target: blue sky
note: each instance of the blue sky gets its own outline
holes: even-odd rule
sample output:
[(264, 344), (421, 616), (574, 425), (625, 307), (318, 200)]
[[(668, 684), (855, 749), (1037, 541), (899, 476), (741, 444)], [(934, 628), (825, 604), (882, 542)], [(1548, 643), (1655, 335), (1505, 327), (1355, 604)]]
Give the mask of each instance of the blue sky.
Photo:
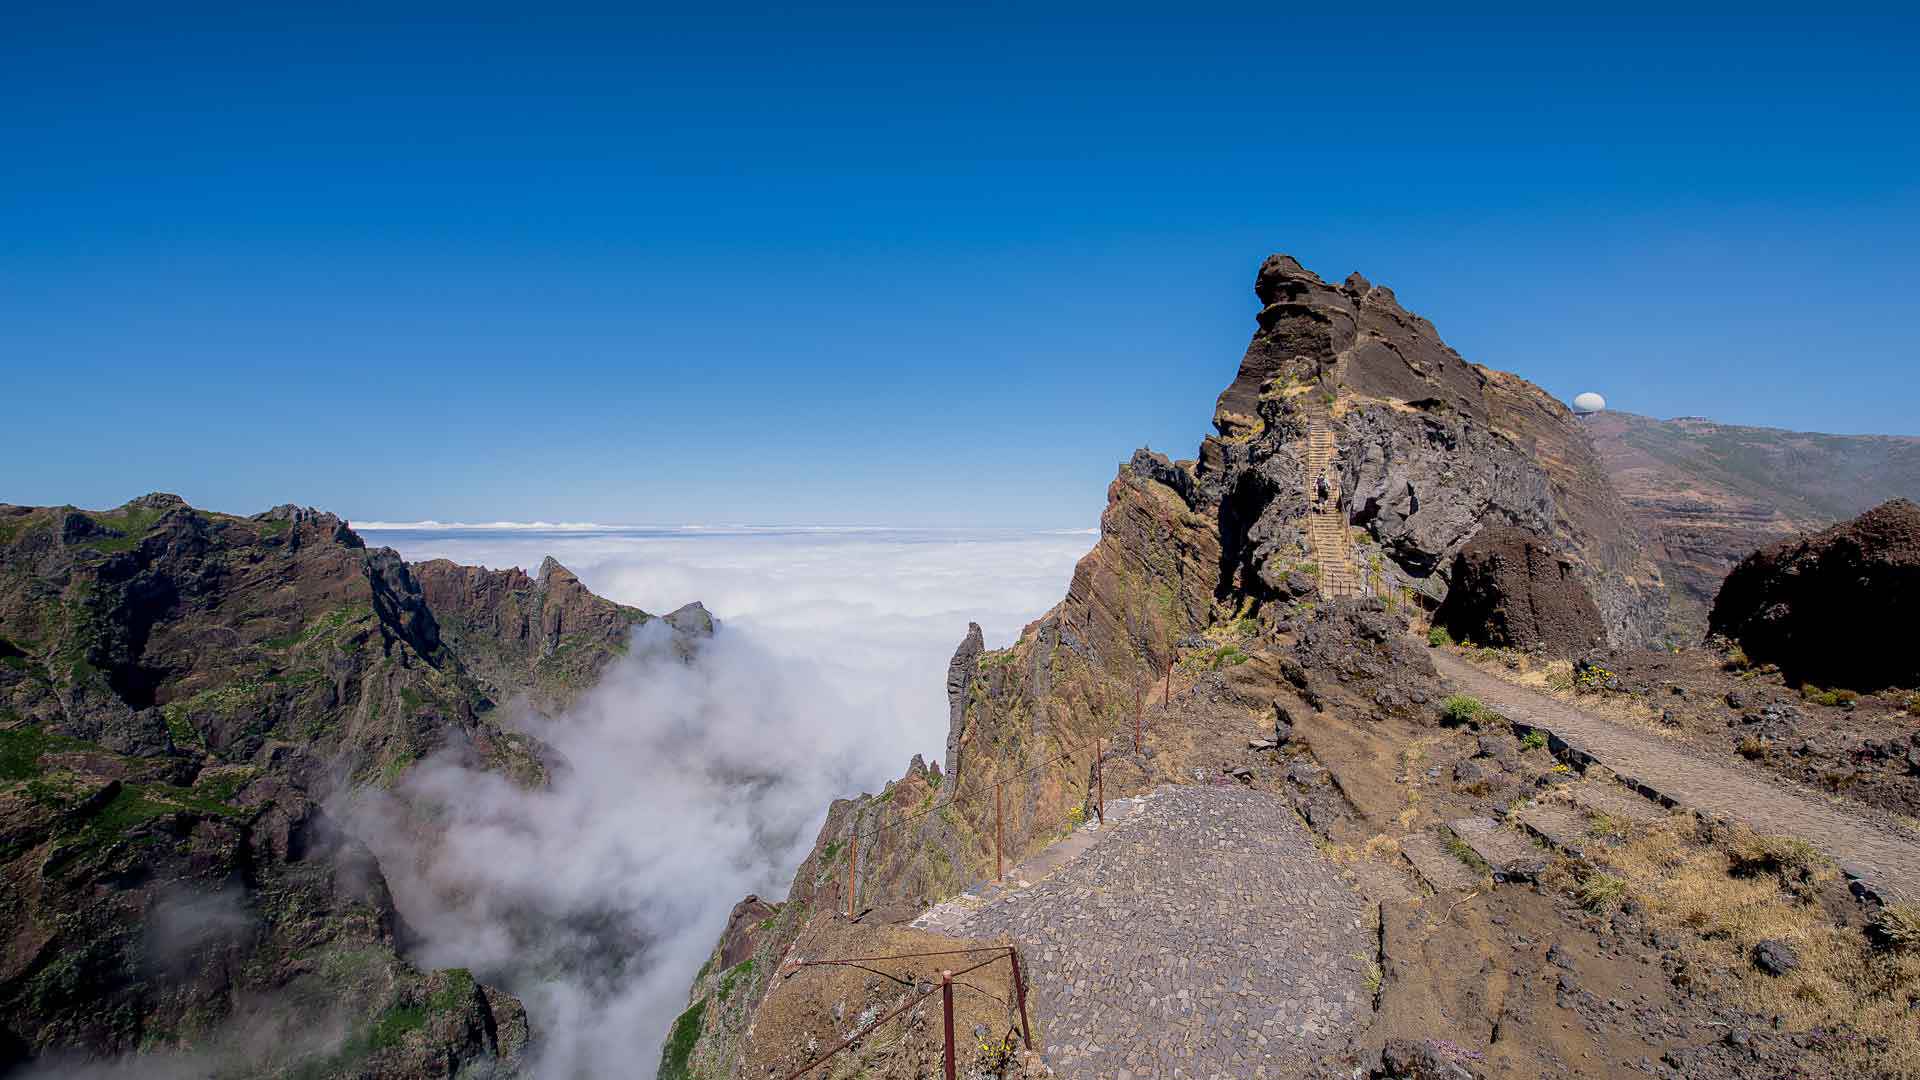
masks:
[(0, 23), (0, 362), (7, 388), (0, 501), (109, 505), (154, 488), (243, 513), (288, 500), (378, 519), (801, 522), (1067, 527), (1093, 525), (1114, 466), (1139, 444), (1190, 456), (1253, 327), (1253, 270), (1269, 251), (1288, 251), (1329, 279), (1359, 269), (1429, 317), (1468, 358), (1529, 376), (1563, 398), (1592, 387), (1630, 411), (1836, 431), (1920, 434), (1912, 312), (1920, 272), (1920, 31), (1898, 19), (1310, 19), (1273, 6), (1221, 15), (1007, 6), (749, 11), (703, 20), (464, 5), (400, 15), (378, 6), (199, 8), (8, 5)]

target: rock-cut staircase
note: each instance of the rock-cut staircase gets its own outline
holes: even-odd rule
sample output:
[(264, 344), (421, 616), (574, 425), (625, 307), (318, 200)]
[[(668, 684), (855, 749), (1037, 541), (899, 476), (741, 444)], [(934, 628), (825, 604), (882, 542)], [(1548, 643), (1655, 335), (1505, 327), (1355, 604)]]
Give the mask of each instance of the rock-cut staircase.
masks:
[[(1325, 419), (1313, 418), (1308, 423), (1305, 484), (1309, 507), (1307, 527), (1308, 540), (1319, 574), (1320, 592), (1326, 599), (1349, 598), (1364, 595), (1363, 580), (1351, 561), (1351, 539), (1341, 504), (1340, 477), (1331, 467), (1336, 453), (1333, 431)], [(1318, 498), (1317, 481), (1323, 474), (1329, 482), (1329, 497), (1323, 502)]]

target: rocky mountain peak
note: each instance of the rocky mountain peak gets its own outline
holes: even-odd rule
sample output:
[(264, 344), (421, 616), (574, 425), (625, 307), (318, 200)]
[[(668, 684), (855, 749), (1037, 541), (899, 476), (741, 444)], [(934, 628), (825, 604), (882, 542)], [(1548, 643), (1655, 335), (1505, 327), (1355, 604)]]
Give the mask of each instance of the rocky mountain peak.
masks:
[[(1615, 643), (1648, 641), (1665, 630), (1665, 596), (1658, 571), (1643, 553), (1644, 540), (1574, 417), (1559, 401), (1524, 379), (1471, 365), (1441, 339), (1431, 322), (1404, 309), (1391, 290), (1356, 273), (1334, 287), (1287, 255), (1273, 255), (1262, 264), (1254, 287), (1264, 305), (1238, 371), (1215, 405), (1216, 434), (1203, 445), (1195, 474), (1196, 510), (1219, 507), (1222, 549), (1234, 567), (1220, 588), (1267, 599), (1290, 565), (1315, 559), (1305, 533), (1309, 430), (1320, 426), (1331, 440), (1326, 468), (1337, 474), (1338, 508), (1347, 528), (1365, 531), (1352, 554), (1367, 567), (1367, 586), (1444, 598), (1456, 555), (1486, 525), (1511, 526), (1543, 539), (1590, 590)], [(1136, 458), (1134, 469), (1155, 469), (1150, 459)], [(1161, 481), (1179, 492), (1184, 486), (1169, 476)]]

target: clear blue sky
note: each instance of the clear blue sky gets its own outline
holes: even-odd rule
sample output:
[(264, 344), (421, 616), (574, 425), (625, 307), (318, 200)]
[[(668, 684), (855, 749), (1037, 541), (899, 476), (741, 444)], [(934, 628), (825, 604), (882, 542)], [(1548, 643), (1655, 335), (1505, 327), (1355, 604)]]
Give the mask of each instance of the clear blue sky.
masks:
[(1283, 249), (1330, 279), (1358, 269), (1395, 290), (1471, 359), (1527, 375), (1563, 397), (1593, 387), (1630, 411), (1848, 432), (1920, 433), (1915, 293), (1920, 281), (1920, 37), (1915, 21), (1836, 16), (1613, 21), (1312, 19), (1273, 4), (1220, 17), (1100, 5), (1034, 18), (1028, 6), (749, 11), (703, 20), (465, 4), (398, 17), (385, 5), (250, 5), (183, 15), (160, 6), (8, 5), (0, 17), (0, 366), (4, 371), (0, 501), (109, 505), (154, 488), (239, 512), (290, 500), (373, 518), (1091, 526), (1114, 466), (1139, 444), (1191, 455), (1253, 326), (1252, 274), (1263, 255)]

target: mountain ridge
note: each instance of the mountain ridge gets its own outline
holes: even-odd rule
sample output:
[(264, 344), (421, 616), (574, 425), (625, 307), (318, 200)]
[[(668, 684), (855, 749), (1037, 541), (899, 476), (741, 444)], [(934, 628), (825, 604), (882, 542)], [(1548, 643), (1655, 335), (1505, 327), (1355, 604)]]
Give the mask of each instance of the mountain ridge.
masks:
[[(0, 504), (0, 862), (8, 929), (0, 964), (0, 1066), (141, 1054), (147, 1068), (196, 1068), (244, 1077), (293, 1068), (314, 1076), (525, 1075), (532, 1032), (520, 1001), (462, 969), (423, 972), (404, 959), (408, 933), (376, 858), (326, 809), (332, 796), (362, 786), (391, 788), (421, 759), (443, 754), (531, 787), (547, 782), (545, 747), (501, 721), (508, 702), (537, 711), (561, 710), (625, 650), (631, 629), (656, 617), (594, 596), (557, 562), (529, 575), (435, 563), (412, 567), (389, 548), (369, 548), (342, 518), (289, 505), (247, 517), (197, 510), (174, 495), (152, 494), (107, 511)], [(712, 632), (702, 608), (677, 612), (676, 641)]]

